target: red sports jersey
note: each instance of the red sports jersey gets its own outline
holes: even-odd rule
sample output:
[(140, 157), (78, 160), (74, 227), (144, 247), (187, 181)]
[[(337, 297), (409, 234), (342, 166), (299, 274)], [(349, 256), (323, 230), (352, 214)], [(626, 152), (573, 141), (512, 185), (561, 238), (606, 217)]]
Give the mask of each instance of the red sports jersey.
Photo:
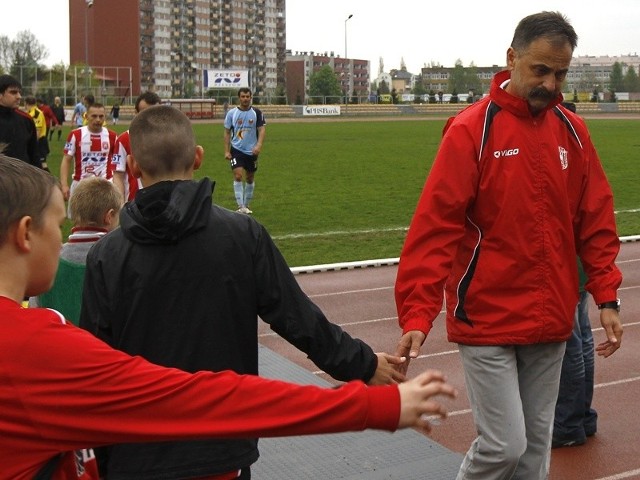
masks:
[(0, 477), (15, 480), (31, 480), (39, 469), (55, 455), (63, 454), (54, 475), (53, 480), (96, 480), (91, 452), (78, 449), (115, 443), (160, 441), (174, 439), (266, 437), (361, 430), (367, 428), (396, 430), (400, 414), (400, 398), (397, 386), (367, 387), (360, 381), (350, 382), (336, 389), (294, 385), (250, 375), (238, 375), (231, 371), (187, 373), (174, 369), (156, 366), (139, 357), (132, 357), (113, 349), (89, 333), (63, 321), (61, 315), (51, 309), (33, 308), (24, 309), (16, 301), (0, 296), (0, 462)]
[(78, 181), (88, 177), (95, 176), (111, 179), (112, 175), (110, 164), (114, 149), (117, 134), (115, 132), (103, 127), (101, 133), (92, 133), (87, 126), (83, 126), (71, 131), (64, 148), (64, 154), (74, 157), (74, 165), (73, 180)]
[(127, 130), (117, 137), (111, 162), (111, 167), (113, 172), (124, 172), (124, 197), (129, 201), (134, 199), (137, 191), (142, 187), (139, 180), (133, 176), (127, 164), (127, 157), (131, 152), (129, 131)]

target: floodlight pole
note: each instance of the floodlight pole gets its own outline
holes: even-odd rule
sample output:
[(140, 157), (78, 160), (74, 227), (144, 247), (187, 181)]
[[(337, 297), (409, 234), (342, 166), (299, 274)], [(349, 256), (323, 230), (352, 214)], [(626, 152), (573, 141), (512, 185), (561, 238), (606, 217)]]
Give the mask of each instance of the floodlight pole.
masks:
[(88, 15), (89, 9), (94, 5), (94, 0), (85, 0), (87, 5), (85, 11), (85, 29), (84, 33), (85, 39), (84, 37), (85, 43), (85, 73), (89, 79), (89, 50), (88, 43), (89, 45), (88, 36)]
[(354, 16), (351, 14), (345, 19), (344, 24), (345, 48), (345, 62), (347, 62), (347, 70), (346, 74), (347, 86), (345, 97), (345, 115), (347, 112), (349, 98), (350, 80), (349, 65), (347, 49), (347, 22)]

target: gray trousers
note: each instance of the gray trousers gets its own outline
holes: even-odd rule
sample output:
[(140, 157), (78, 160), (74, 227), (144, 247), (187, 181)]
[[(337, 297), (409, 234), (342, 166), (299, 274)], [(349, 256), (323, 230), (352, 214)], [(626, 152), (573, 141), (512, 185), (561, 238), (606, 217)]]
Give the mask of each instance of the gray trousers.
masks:
[(509, 479), (526, 480), (543, 480), (548, 477), (550, 458), (551, 439), (562, 361), (565, 349), (565, 342), (527, 345), (493, 346), (479, 346), (459, 345), (465, 376), (465, 381), (478, 435), (467, 452), (459, 471), (457, 480), (505, 480)]

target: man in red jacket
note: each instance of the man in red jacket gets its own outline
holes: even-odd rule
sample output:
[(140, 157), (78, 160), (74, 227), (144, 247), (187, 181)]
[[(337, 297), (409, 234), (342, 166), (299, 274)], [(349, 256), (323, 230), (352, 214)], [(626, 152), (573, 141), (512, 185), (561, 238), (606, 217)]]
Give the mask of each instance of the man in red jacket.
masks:
[(201, 372), (193, 374), (161, 367), (112, 349), (88, 333), (68, 323), (55, 310), (21, 307), (22, 298), (45, 292), (53, 284), (62, 243), (61, 228), (66, 213), (61, 189), (55, 177), (20, 160), (0, 155), (0, 250), (0, 416), (0, 476), (17, 480), (33, 479), (40, 472), (43, 476), (38, 478), (98, 480), (94, 454), (86, 447), (115, 443), (222, 437), (278, 436), (362, 430), (368, 428), (391, 430), (415, 426), (428, 433), (430, 426), (425, 414), (446, 415), (446, 410), (432, 397), (439, 394), (454, 396), (455, 392), (438, 372), (427, 372), (401, 385), (368, 387), (358, 380), (335, 389), (294, 385), (226, 371), (221, 373)]
[(575, 254), (579, 254), (589, 278), (586, 287), (599, 306), (606, 339), (596, 350), (605, 358), (619, 349), (622, 333), (616, 294), (622, 278), (615, 262), (619, 247), (614, 218), (612, 193), (583, 120), (562, 106), (561, 91), (578, 37), (564, 16), (555, 12), (544, 12), (521, 19), (507, 53), (507, 70), (496, 75), (488, 97), (466, 108), (449, 124), (415, 212), (400, 259), (395, 292), (402, 335), (396, 354), (415, 358), (441, 308), (445, 291), (448, 340), (459, 344), (468, 392), (479, 436), (469, 448), (457, 479), (546, 479), (548, 472), (554, 411), (565, 344), (571, 332), (578, 288)]

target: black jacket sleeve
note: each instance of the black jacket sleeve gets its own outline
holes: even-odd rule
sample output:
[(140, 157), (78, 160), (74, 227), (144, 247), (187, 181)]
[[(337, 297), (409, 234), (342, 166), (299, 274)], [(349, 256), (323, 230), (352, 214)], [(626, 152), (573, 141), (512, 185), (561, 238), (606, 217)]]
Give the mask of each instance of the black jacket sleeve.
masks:
[(254, 261), (259, 304), (258, 312), (260, 317), (269, 324), (272, 330), (302, 351), (320, 368), (337, 380), (346, 381), (357, 379), (367, 382), (374, 374), (377, 367), (377, 357), (370, 347), (360, 339), (355, 339), (337, 325), (330, 322), (317, 305), (312, 302), (300, 287), (283, 257), (264, 228), (260, 227)]
[(108, 344), (113, 346), (113, 337), (111, 327), (109, 323), (106, 319), (110, 316), (111, 308), (107, 299), (107, 286), (104, 281), (101, 266), (101, 261), (98, 254), (99, 250), (94, 245), (87, 256), (84, 283), (82, 294), (82, 301), (79, 324), (80, 328), (88, 331)]

